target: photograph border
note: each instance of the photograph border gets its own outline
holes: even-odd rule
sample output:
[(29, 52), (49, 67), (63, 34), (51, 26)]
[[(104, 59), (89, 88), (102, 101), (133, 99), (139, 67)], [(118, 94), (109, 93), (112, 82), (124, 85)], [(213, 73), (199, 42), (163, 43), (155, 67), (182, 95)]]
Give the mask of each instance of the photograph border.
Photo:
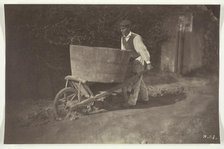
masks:
[[(144, 0), (138, 1), (140, 0), (133, 0), (129, 1), (127, 0), (121, 1), (115, 0), (107, 2), (102, 0), (98, 0), (94, 3), (90, 0), (85, 0), (79, 1), (75, 0), (65, 0), (63, 1), (59, 0), (55, 1), (45, 0), (41, 0), (37, 1), (37, 0), (31, 2), (26, 0), (4, 0), (0, 2), (0, 24), (1, 24), (0, 28), (1, 33), (0, 38), (0, 61), (1, 59), (0, 65), (1, 69), (0, 70), (0, 82), (1, 86), (0, 93), (0, 133), (0, 141), (2, 141), (2, 145), (0, 147), (7, 148), (30, 148), (30, 147), (34, 148), (38, 148), (42, 147), (47, 148), (74, 148), (74, 146), (80, 148), (92, 148), (92, 144), (86, 145), (29, 145), (3, 145), (4, 137), (5, 101), (5, 68), (6, 64), (5, 51), (5, 29), (4, 8), (4, 4), (154, 4), (163, 4), (168, 5), (181, 4), (193, 4), (191, 5), (200, 4), (220, 4), (220, 36), (219, 59), (219, 67), (220, 65), (219, 72), (219, 116), (220, 138), (220, 144), (215, 145), (213, 144), (209, 145), (205, 144), (198, 145), (189, 144), (191, 145), (182, 144), (172, 145), (166, 144), (168, 145), (140, 145), (142, 146), (136, 145), (116, 145), (116, 148), (124, 148), (129, 147), (134, 148), (138, 147), (145, 148), (152, 147), (169, 149), (170, 148), (188, 148), (186, 147), (193, 148), (223, 148), (224, 138), (224, 126), (223, 128), (224, 120), (224, 100), (222, 99), (224, 96), (224, 81), (223, 77), (224, 73), (224, 43), (224, 29), (223, 25), (224, 13), (224, 2), (220, 0), (214, 0), (216, 1), (208, 0), (187, 0), (181, 1), (173, 0), (168, 2), (164, 0), (155, 1), (149, 0), (151, 1)], [(94, 148), (114, 148), (114, 145), (94, 145)]]

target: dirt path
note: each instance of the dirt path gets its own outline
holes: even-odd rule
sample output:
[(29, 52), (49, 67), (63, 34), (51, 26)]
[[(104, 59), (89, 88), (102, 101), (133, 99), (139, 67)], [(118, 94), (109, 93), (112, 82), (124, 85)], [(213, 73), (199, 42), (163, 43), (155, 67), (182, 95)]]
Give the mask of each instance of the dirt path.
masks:
[(211, 82), (209, 79), (191, 78), (184, 78), (177, 82), (185, 88), (185, 94), (155, 98), (152, 98), (148, 104), (143, 104), (139, 103), (134, 109), (120, 109), (84, 116), (77, 120), (72, 121), (68, 120), (60, 121), (53, 121), (43, 125), (17, 128), (13, 128), (6, 134), (6, 143), (219, 143), (218, 116), (218, 91), (217, 84), (215, 84), (213, 78)]

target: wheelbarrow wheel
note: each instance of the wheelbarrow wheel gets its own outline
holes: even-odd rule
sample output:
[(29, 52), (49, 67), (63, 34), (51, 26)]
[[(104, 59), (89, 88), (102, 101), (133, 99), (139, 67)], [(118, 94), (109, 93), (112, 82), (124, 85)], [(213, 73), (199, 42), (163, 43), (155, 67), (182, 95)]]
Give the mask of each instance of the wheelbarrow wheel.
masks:
[(65, 118), (69, 113), (70, 111), (71, 113), (70, 109), (73, 103), (74, 104), (79, 102), (78, 99), (77, 94), (78, 94), (77, 90), (71, 87), (67, 87), (62, 89), (56, 94), (54, 101), (54, 107), (55, 115), (56, 119), (60, 120)]

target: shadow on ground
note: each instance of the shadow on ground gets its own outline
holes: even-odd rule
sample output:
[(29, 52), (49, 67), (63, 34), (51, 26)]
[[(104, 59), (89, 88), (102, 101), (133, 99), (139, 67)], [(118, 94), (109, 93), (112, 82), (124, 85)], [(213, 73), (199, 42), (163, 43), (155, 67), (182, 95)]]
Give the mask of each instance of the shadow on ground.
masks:
[[(101, 112), (105, 112), (118, 110), (135, 109), (142, 109), (156, 107), (164, 106), (174, 104), (183, 100), (186, 98), (186, 94), (184, 93), (182, 93), (178, 95), (168, 95), (160, 97), (150, 97), (150, 100), (147, 102), (139, 100), (135, 106), (131, 107), (126, 107), (122, 106), (124, 103), (125, 102), (123, 96), (120, 94), (113, 96), (111, 96), (107, 98), (103, 101), (96, 101), (94, 104), (94, 106), (98, 108), (100, 113)], [(94, 112), (94, 114), (98, 113), (98, 112)], [(100, 110), (100, 109), (104, 109), (105, 110)]]

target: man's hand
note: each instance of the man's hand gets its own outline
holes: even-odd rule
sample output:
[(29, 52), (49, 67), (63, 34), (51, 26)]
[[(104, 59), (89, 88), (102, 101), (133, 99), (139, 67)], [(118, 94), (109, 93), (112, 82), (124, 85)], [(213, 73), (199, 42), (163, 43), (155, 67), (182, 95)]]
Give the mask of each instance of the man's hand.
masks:
[(150, 64), (152, 63), (150, 63), (146, 65), (146, 70), (150, 70), (154, 67)]

